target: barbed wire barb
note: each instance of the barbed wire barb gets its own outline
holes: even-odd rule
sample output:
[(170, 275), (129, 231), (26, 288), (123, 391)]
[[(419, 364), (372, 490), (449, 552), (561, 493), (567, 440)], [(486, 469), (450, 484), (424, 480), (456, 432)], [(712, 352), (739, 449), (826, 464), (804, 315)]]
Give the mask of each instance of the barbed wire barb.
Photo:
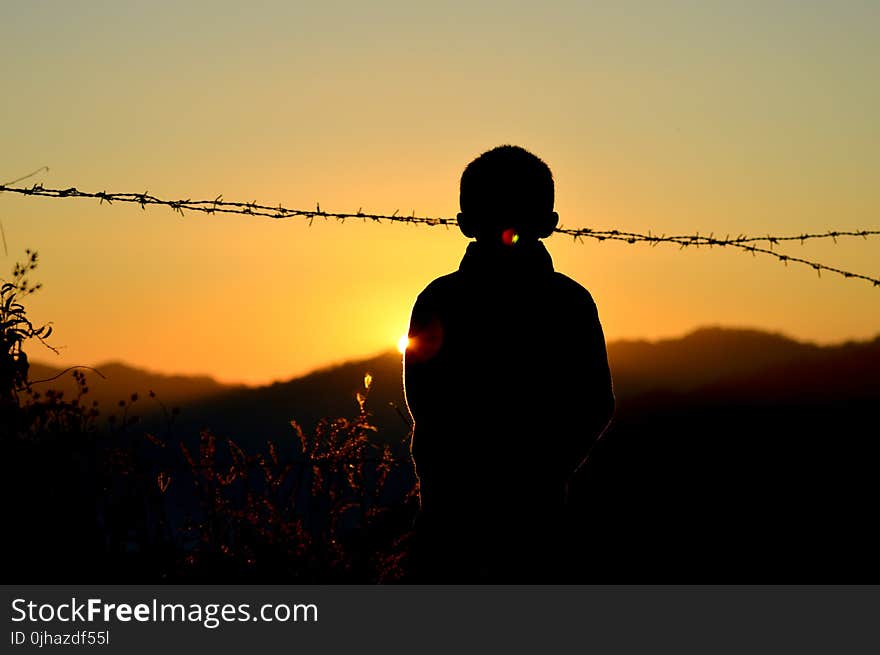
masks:
[[(212, 200), (165, 200), (149, 195), (148, 191), (132, 193), (85, 192), (72, 187), (64, 189), (45, 188), (38, 183), (28, 187), (16, 187), (11, 185), (47, 169), (43, 167), (29, 175), (0, 186), (0, 191), (24, 195), (60, 198), (96, 198), (100, 204), (117, 202), (138, 204), (144, 211), (147, 205), (164, 205), (184, 217), (184, 210), (201, 212), (207, 214), (240, 214), (278, 219), (305, 218), (311, 227), (316, 216), (325, 219), (334, 218), (341, 222), (349, 218), (359, 218), (377, 223), (388, 221), (430, 226), (443, 225), (448, 229), (450, 225), (458, 225), (455, 218), (416, 216), (414, 211), (408, 216), (401, 216), (397, 208), (391, 215), (364, 213), (361, 207), (356, 213), (323, 211), (317, 201), (315, 210), (295, 209), (263, 205), (254, 200), (247, 203), (224, 201), (221, 194)], [(822, 271), (838, 274), (847, 279), (858, 279), (869, 282), (875, 287), (880, 287), (880, 279), (777, 252), (774, 248), (785, 242), (799, 241), (802, 246), (806, 241), (830, 239), (837, 244), (839, 238), (854, 237), (868, 238), (880, 235), (880, 230), (830, 230), (818, 233), (802, 233), (794, 235), (770, 235), (753, 237), (741, 234), (731, 239), (729, 234), (722, 239), (714, 237), (714, 232), (705, 237), (697, 233), (689, 235), (655, 235), (650, 231), (646, 234), (616, 230), (597, 230), (593, 228), (565, 228), (560, 225), (553, 233), (572, 237), (574, 242), (582, 243), (588, 237), (600, 243), (606, 240), (619, 241), (631, 244), (646, 242), (653, 247), (661, 243), (678, 244), (681, 251), (689, 246), (730, 247), (750, 252), (754, 256), (760, 254), (774, 257), (786, 265), (793, 262), (812, 267), (821, 275)], [(767, 243), (766, 249), (755, 244)]]

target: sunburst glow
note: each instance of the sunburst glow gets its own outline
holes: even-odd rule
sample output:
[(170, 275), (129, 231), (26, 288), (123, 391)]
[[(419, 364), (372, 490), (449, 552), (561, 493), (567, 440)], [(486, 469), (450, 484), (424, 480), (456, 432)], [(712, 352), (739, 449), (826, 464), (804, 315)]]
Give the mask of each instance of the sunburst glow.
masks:
[(397, 341), (397, 348), (400, 353), (403, 354), (405, 353), (410, 343), (410, 340), (407, 334), (403, 334)]

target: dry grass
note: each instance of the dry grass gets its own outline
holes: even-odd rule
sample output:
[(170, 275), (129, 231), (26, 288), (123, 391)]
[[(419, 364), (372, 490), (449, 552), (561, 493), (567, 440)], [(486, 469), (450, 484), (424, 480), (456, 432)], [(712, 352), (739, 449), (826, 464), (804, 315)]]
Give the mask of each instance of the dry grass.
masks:
[(165, 415), (163, 429), (149, 432), (140, 427), (137, 411), (143, 401), (134, 393), (106, 416), (88, 398), (87, 374), (73, 369), (78, 391), (72, 399), (28, 380), (28, 361), (22, 346), (29, 340), (46, 340), (52, 328), (32, 326), (19, 299), (39, 289), (25, 277), (36, 268), (37, 254), (28, 252), (28, 263), (16, 265), (12, 280), (3, 284), (0, 305), (2, 324), (0, 382), (6, 497), (18, 499), (5, 518), (17, 527), (14, 553), (7, 561), (7, 575), (27, 582), (56, 581), (343, 582), (388, 582), (403, 576), (409, 528), (418, 503), (405, 442), (390, 445), (377, 439), (367, 403), (372, 377), (366, 374), (355, 417), (322, 420), (310, 434), (292, 420), (290, 432), (256, 452), (248, 452), (232, 439), (204, 429), (199, 435), (175, 435), (176, 408), (169, 412), (151, 392), (150, 401), (158, 403)]

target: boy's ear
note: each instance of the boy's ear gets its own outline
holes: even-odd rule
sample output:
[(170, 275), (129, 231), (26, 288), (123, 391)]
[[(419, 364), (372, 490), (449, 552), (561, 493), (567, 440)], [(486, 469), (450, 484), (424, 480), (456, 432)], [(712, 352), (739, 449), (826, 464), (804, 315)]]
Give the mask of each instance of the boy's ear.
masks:
[(457, 214), (458, 225), (462, 233), (468, 238), (475, 238), (476, 234), (476, 225), (471, 216), (462, 212)]
[(551, 212), (545, 215), (542, 220), (539, 221), (537, 227), (538, 238), (542, 239), (550, 236), (558, 225), (559, 217), (557, 212)]

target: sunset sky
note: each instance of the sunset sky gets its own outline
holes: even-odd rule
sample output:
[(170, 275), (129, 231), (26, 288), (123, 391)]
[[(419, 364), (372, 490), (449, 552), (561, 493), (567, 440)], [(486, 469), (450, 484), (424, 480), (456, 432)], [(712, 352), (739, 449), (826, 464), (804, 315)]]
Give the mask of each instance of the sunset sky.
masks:
[[(523, 145), (549, 162), (557, 182), (557, 207), (563, 226), (675, 233), (789, 233), (880, 227), (880, 2), (320, 2), (149, 2), (24, 2), (7, 4), (0, 19), (0, 53), (4, 89), (0, 106), (0, 183), (47, 164), (51, 170), (33, 179), (49, 187), (149, 193), (160, 197), (241, 200), (329, 210), (455, 216), (461, 170), (478, 153), (505, 142)], [(432, 279), (457, 267), (467, 240), (455, 229), (272, 220), (241, 216), (176, 215), (171, 210), (0, 195), (0, 216), (9, 250), (0, 267), (6, 276), (27, 248), (39, 250), (42, 291), (29, 302), (35, 321), (54, 321), (60, 358), (33, 345), (30, 357), (56, 365), (93, 364), (113, 359), (163, 372), (211, 374), (225, 381), (261, 383), (395, 347), (417, 293)], [(547, 239), (556, 267), (593, 292), (608, 339), (674, 337), (703, 325), (759, 327), (823, 343), (880, 334), (880, 288), (734, 251)], [(789, 253), (870, 275), (880, 276), (880, 239), (790, 246)]]

